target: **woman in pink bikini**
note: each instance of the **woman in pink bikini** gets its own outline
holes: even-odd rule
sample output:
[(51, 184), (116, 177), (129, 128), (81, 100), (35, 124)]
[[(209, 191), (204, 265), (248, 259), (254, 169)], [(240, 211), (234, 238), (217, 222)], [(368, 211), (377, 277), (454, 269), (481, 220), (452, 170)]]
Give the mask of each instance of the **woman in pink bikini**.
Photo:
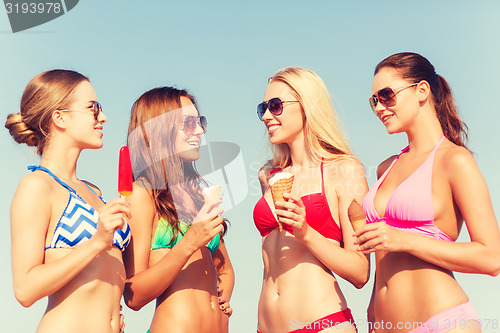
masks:
[[(357, 234), (360, 251), (376, 254), (376, 276), (374, 289), (368, 312), (371, 328), (377, 332), (445, 332), (453, 330), (464, 332), (481, 332), (477, 314), (465, 293), (454, 278), (452, 271), (496, 275), (500, 273), (500, 235), (486, 184), (471, 154), (465, 145), (466, 127), (457, 114), (447, 82), (434, 69), (427, 59), (416, 53), (399, 53), (386, 58), (376, 67), (370, 104), (377, 117), (382, 121), (389, 134), (405, 132), (410, 144), (397, 156), (393, 156), (381, 163), (378, 169), (379, 179), (364, 198), (363, 205), (369, 224)], [(466, 222), (471, 241), (466, 243), (455, 243), (464, 222)]]
[[(274, 147), (274, 159), (261, 169), (259, 176), (264, 195), (257, 203), (254, 209), (254, 221), (263, 238), (262, 245), (264, 268), (263, 282), (258, 309), (258, 332), (268, 333), (293, 332), (355, 332), (354, 321), (337, 281), (337, 275), (360, 289), (367, 281), (369, 276), (369, 264), (365, 255), (356, 250), (354, 233), (347, 214), (348, 207), (353, 199), (361, 201), (368, 189), (362, 165), (352, 154), (337, 124), (336, 116), (327, 90), (322, 80), (314, 72), (299, 68), (286, 68), (277, 72), (269, 81), (263, 101), (258, 107), (258, 115), (267, 128), (270, 142)], [(286, 202), (279, 202), (274, 206), (268, 184), (270, 177), (279, 172), (292, 173), (295, 177), (291, 194), (285, 194)], [(283, 230), (279, 228), (278, 221), (282, 224)]]

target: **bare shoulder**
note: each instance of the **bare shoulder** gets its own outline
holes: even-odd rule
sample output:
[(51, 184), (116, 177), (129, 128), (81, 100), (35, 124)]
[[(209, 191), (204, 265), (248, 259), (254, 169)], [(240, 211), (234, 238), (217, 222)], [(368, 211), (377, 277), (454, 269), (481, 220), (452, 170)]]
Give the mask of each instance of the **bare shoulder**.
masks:
[(131, 205), (134, 210), (139, 209), (143, 211), (154, 212), (155, 208), (154, 206), (153, 195), (152, 191), (146, 186), (144, 182), (138, 180), (133, 183), (133, 191), (131, 195), (127, 196), (127, 200)]
[(88, 186), (95, 192), (100, 196), (102, 195), (102, 192), (101, 191), (97, 186), (90, 182), (85, 180), (80, 180)]
[(26, 176), (19, 182), (18, 187), (16, 193), (23, 192), (29, 193), (34, 196), (40, 196), (40, 199), (46, 198), (49, 193), (53, 190), (54, 182), (53, 178), (49, 175), (42, 171), (36, 171), (31, 173)]
[(26, 176), (20, 181), (11, 203), (11, 221), (31, 222), (38, 221), (41, 217), (46, 217), (47, 222), (50, 215), (52, 194), (56, 185), (51, 176), (42, 171), (36, 171)]
[(444, 148), (442, 160), (441, 159), (444, 170), (447, 174), (451, 176), (458, 175), (466, 175), (471, 172), (479, 168), (473, 156), (470, 151), (463, 147), (451, 144)]
[(341, 160), (325, 162), (323, 166), (324, 172), (325, 177), (341, 178), (352, 178), (365, 177), (365, 170), (363, 165), (358, 159), (354, 158), (341, 159)]
[(381, 177), (386, 170), (388, 169), (392, 162), (396, 159), (398, 155), (394, 155), (381, 162), (377, 168), (377, 179)]

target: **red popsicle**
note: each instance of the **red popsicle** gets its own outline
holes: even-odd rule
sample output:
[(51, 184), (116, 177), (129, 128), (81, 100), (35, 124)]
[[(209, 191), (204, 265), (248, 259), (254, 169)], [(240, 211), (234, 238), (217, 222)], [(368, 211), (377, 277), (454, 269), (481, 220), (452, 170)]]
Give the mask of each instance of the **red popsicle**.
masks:
[(127, 196), (132, 194), (133, 188), (133, 174), (131, 164), (130, 154), (128, 146), (124, 146), (120, 149), (119, 160), (119, 164), (118, 187), (118, 192), (123, 196)]

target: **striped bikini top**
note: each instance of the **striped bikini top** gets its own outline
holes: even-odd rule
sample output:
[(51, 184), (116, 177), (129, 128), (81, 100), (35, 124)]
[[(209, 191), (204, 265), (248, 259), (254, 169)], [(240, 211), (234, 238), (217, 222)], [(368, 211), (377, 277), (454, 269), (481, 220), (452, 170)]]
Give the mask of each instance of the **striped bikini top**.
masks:
[[(98, 212), (77, 194), (75, 190), (61, 180), (48, 169), (41, 166), (29, 166), (28, 170), (34, 171), (39, 170), (46, 172), (51, 176), (61, 185), (69, 191), (69, 200), (57, 224), (49, 246), (44, 249), (59, 248), (72, 248), (83, 242), (91, 238), (96, 231), (98, 219)], [(123, 228), (114, 232), (113, 241), (113, 245), (117, 246), (120, 250), (124, 251), (130, 241), (131, 236), (130, 232), (130, 228), (127, 222), (125, 221)], [(86, 184), (89, 189), (100, 198), (103, 203), (107, 203), (91, 187)]]

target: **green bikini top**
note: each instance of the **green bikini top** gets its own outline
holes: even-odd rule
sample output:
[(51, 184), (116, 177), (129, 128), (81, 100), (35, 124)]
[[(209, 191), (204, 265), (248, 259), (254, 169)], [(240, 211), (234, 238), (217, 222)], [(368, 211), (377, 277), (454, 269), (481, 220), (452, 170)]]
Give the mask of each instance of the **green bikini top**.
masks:
[[(176, 245), (188, 230), (190, 226), (186, 223), (182, 221), (179, 221), (179, 232), (176, 237), (172, 242), (173, 232), (173, 228), (169, 222), (162, 217), (158, 220), (158, 225), (156, 229), (152, 243), (152, 250), (156, 249), (171, 248)], [(218, 249), (220, 242), (220, 235), (218, 234), (205, 246), (210, 250), (212, 254)]]

